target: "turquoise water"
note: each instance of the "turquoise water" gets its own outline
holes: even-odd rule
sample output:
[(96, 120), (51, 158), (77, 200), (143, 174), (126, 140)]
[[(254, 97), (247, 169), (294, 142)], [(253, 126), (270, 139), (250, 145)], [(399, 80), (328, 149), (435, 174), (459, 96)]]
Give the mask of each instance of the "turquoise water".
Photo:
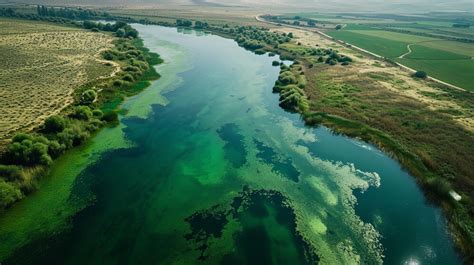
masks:
[(324, 127), (306, 128), (297, 114), (288, 113), (278, 107), (278, 95), (270, 93), (280, 70), (270, 65), (275, 58), (256, 55), (242, 49), (233, 41), (205, 33), (155, 26), (135, 25), (150, 51), (159, 53), (166, 62), (157, 69), (163, 77), (142, 93), (127, 100), (123, 107), (129, 111), (122, 118), (122, 126), (103, 130), (88, 146), (67, 155), (55, 164), (50, 177), (45, 180), (39, 192), (21, 202), (0, 219), (0, 259), (6, 264), (311, 264), (375, 264), (383, 262), (389, 264), (459, 264), (440, 209), (427, 204), (412, 178), (399, 165), (372, 146), (341, 136), (334, 135)]

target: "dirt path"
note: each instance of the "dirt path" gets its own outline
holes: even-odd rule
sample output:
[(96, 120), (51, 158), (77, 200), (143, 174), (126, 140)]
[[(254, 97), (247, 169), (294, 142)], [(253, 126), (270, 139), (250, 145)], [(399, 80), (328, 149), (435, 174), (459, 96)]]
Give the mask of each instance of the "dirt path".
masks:
[(399, 58), (401, 59), (408, 55), (412, 53), (411, 47), (410, 46), (414, 44), (408, 44), (407, 46), (408, 52), (404, 54), (403, 54), (397, 58)]

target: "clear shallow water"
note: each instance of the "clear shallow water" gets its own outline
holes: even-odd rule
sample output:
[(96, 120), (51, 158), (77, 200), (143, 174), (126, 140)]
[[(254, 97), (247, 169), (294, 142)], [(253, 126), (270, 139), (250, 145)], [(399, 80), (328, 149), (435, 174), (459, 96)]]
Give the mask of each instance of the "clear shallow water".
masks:
[(142, 93), (128, 100), (124, 106), (129, 112), (122, 118), (123, 126), (104, 130), (87, 146), (66, 156), (56, 163), (51, 177), (45, 180), (39, 192), (21, 202), (0, 219), (0, 259), (9, 264), (191, 264), (200, 262), (206, 264), (303, 264), (319, 262), (327, 264), (375, 263), (400, 264), (415, 261), (425, 264), (459, 264), (439, 210), (426, 204), (421, 193), (410, 176), (400, 169), (399, 165), (371, 146), (340, 136), (333, 135), (325, 128), (306, 128), (297, 114), (287, 113), (278, 107), (278, 95), (272, 94), (271, 90), (280, 70), (270, 65), (275, 58), (255, 55), (238, 47), (233, 41), (195, 31), (179, 32), (174, 28), (136, 25), (147, 47), (163, 56), (166, 62), (159, 70), (163, 77)]

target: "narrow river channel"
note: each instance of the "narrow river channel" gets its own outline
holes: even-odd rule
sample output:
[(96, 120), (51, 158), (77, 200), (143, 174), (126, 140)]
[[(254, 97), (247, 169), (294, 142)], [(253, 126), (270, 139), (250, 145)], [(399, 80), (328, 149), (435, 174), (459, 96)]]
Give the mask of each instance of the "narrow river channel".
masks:
[(22, 201), (0, 218), (0, 260), (3, 265), (18, 264), (313, 264), (318, 262), (325, 264), (460, 264), (440, 210), (427, 203), (415, 182), (396, 162), (371, 145), (333, 134), (325, 127), (313, 128), (305, 127), (298, 114), (285, 112), (278, 105), (278, 95), (271, 93), (280, 68), (271, 66), (276, 57), (254, 54), (239, 47), (234, 41), (201, 32), (156, 26), (134, 24), (147, 47), (161, 55), (165, 63), (157, 67), (162, 77), (140, 94), (127, 100), (123, 106), (127, 111), (119, 127), (103, 129), (88, 145), (68, 154), (55, 162), (51, 176), (44, 179), (38, 192)]

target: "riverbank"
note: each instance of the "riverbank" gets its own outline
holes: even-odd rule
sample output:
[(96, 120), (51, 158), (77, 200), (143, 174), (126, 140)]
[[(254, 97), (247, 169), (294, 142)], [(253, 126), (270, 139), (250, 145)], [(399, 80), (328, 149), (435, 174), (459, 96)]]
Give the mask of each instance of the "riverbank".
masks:
[[(39, 179), (49, 174), (49, 169), (52, 163), (66, 152), (84, 144), (102, 128), (106, 126), (116, 126), (119, 122), (118, 115), (121, 111), (120, 105), (126, 97), (132, 96), (137, 94), (150, 85), (150, 81), (157, 80), (160, 76), (153, 67), (163, 62), (158, 54), (150, 52), (136, 36), (134, 37), (115, 37), (112, 49), (103, 50), (97, 55), (104, 64), (113, 66), (116, 68), (111, 75), (94, 79), (82, 85), (73, 92), (73, 100), (59, 112), (46, 118), (44, 124), (37, 127), (32, 131), (24, 133), (17, 133), (6, 147), (1, 156), (0, 173), (0, 213), (37, 189)], [(113, 30), (127, 32), (134, 32), (126, 23), (112, 25), (110, 24), (105, 32)], [(88, 21), (89, 25), (73, 23), (74, 27), (80, 26), (92, 29), (98, 32), (107, 25)]]

